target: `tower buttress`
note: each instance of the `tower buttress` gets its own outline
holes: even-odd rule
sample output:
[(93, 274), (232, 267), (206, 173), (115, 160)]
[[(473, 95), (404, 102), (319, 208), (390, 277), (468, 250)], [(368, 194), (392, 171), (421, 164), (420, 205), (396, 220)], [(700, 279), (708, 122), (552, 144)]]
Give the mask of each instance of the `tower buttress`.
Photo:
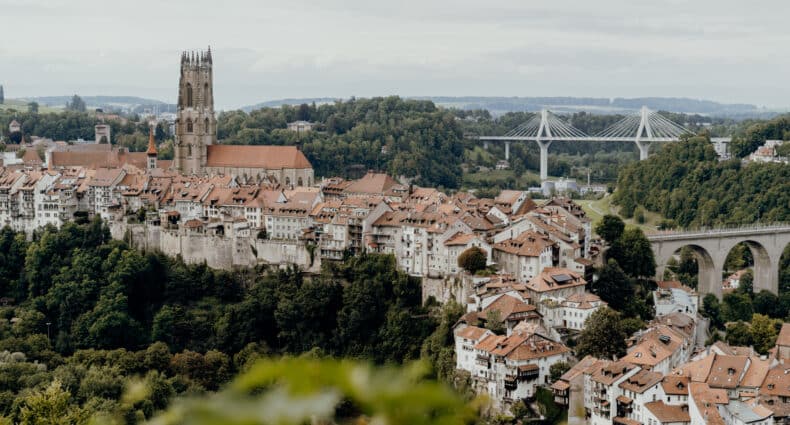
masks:
[(205, 169), (207, 158), (207, 146), (216, 143), (216, 120), (214, 112), (212, 63), (210, 51), (204, 52), (183, 52), (182, 57), (177, 110), (174, 167), (183, 174), (205, 174)]

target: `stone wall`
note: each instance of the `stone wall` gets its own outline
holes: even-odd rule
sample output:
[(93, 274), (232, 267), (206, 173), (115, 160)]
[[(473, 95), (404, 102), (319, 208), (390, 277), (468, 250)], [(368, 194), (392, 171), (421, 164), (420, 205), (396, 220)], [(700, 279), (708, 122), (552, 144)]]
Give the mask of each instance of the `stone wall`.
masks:
[(429, 297), (433, 296), (439, 303), (443, 304), (452, 299), (465, 306), (467, 303), (467, 298), (474, 293), (471, 279), (462, 273), (455, 275), (450, 275), (440, 278), (422, 277), (422, 298), (424, 303)]
[(193, 264), (205, 262), (209, 267), (220, 269), (230, 269), (234, 267), (250, 267), (260, 264), (282, 265), (295, 264), (309, 272), (320, 272), (320, 258), (316, 257), (311, 261), (309, 252), (303, 244), (293, 241), (293, 242), (257, 239), (253, 236), (243, 237), (221, 236), (198, 234), (182, 234), (176, 229), (171, 230), (145, 224), (132, 224), (114, 222), (109, 226), (113, 238), (126, 240), (130, 245), (143, 250), (157, 250), (171, 257), (181, 256), (184, 262)]

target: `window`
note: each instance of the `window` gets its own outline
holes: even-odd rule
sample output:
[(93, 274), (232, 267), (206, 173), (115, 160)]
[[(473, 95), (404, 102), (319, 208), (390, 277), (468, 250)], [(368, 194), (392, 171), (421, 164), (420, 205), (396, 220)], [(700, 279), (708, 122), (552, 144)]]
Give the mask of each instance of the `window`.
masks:
[(188, 107), (192, 107), (193, 105), (193, 92), (192, 88), (191, 83), (187, 83), (186, 88), (186, 106)]
[(188, 133), (192, 133), (193, 131), (193, 125), (192, 120), (188, 118), (187, 120), (186, 127), (186, 132)]
[(208, 83), (204, 83), (203, 98), (204, 102), (204, 106), (209, 106), (210, 97), (209, 94), (209, 87)]
[(210, 127), (210, 122), (209, 118), (205, 118), (204, 123), (204, 129), (205, 133), (209, 133), (210, 132), (209, 125)]

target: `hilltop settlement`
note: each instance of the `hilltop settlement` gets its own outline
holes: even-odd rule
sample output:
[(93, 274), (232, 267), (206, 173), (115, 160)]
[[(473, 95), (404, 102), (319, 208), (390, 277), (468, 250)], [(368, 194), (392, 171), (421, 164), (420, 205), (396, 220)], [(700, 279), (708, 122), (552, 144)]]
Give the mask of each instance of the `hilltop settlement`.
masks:
[[(0, 167), (0, 224), (30, 235), (39, 228), (99, 217), (109, 226), (112, 236), (143, 250), (153, 250), (220, 269), (266, 265), (277, 267), (297, 266), (305, 272), (317, 272), (323, 264), (366, 253), (391, 254), (402, 271), (422, 279), (424, 301), (458, 302), (466, 311), (453, 327), (456, 369), (467, 377), (474, 392), (488, 395), (496, 409), (507, 412), (521, 400), (533, 400), (539, 390), (550, 391), (555, 402), (568, 410), (569, 424), (790, 424), (790, 325), (783, 325), (775, 349), (762, 356), (749, 347), (733, 347), (720, 342), (707, 346), (707, 322), (700, 314), (700, 294), (677, 281), (659, 281), (653, 295), (654, 320), (628, 339), (627, 353), (619, 358), (575, 358), (569, 341), (583, 330), (588, 319), (607, 304), (590, 291), (595, 266), (602, 264), (603, 243), (594, 238), (590, 219), (578, 204), (563, 196), (535, 202), (527, 191), (505, 190), (494, 198), (479, 198), (465, 191), (449, 194), (435, 188), (419, 187), (372, 170), (359, 179), (315, 178), (313, 166), (296, 146), (238, 146), (217, 144), (213, 100), (211, 51), (182, 55), (174, 160), (159, 160), (152, 129), (147, 152), (129, 152), (107, 143), (106, 126), (97, 126), (97, 143), (52, 142), (43, 146), (7, 146), (18, 158)], [(474, 251), (484, 255), (477, 274), (458, 258)], [(562, 362), (573, 367), (552, 380), (551, 366)], [(292, 131), (310, 131), (308, 123), (295, 123)]]

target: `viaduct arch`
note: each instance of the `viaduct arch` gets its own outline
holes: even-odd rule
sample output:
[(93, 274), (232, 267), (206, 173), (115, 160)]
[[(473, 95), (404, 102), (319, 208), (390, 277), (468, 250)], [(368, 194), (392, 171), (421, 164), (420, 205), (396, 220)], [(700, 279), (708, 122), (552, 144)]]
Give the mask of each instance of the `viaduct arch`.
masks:
[(674, 232), (664, 232), (647, 236), (655, 256), (658, 278), (662, 277), (668, 261), (680, 248), (689, 247), (694, 251), (698, 260), (699, 268), (699, 293), (712, 293), (721, 299), (722, 295), (722, 276), (725, 260), (731, 249), (740, 243), (745, 243), (750, 249), (754, 258), (754, 291), (767, 290), (778, 295), (779, 273), (779, 262), (784, 249), (790, 242), (790, 223), (736, 228), (729, 228)]

